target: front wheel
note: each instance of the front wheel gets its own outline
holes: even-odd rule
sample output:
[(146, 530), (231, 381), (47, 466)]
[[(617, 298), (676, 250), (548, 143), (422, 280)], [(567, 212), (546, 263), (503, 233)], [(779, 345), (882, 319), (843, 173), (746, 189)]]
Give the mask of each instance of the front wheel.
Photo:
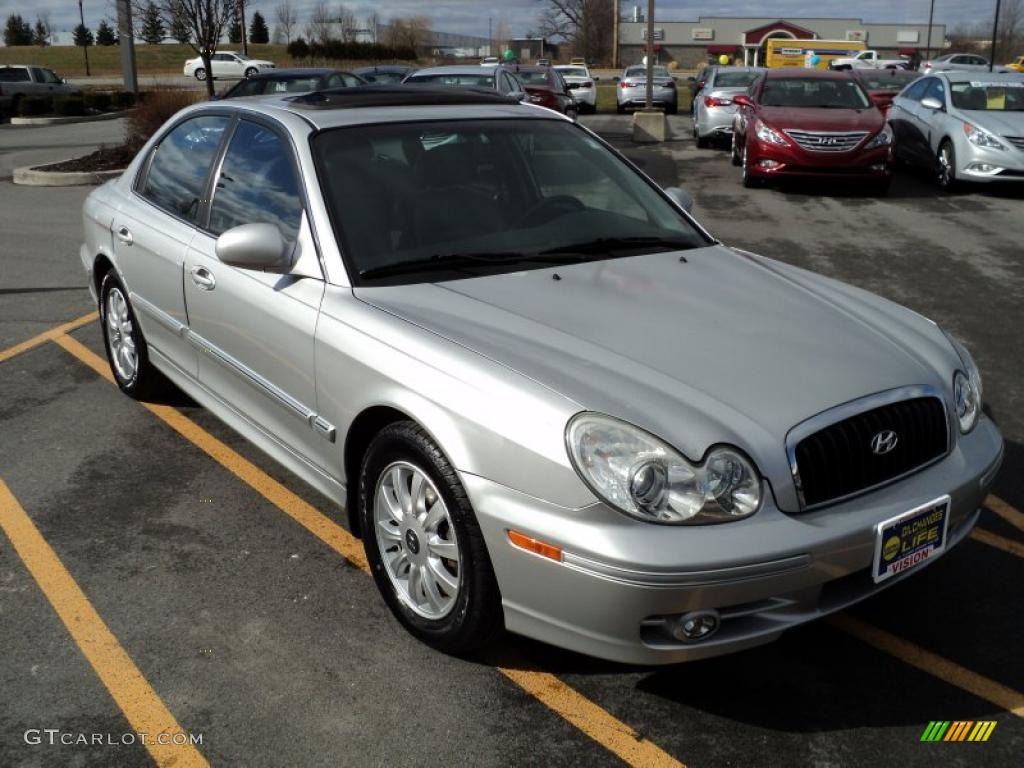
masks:
[(741, 166), (742, 162), (738, 152), (738, 149), (736, 133), (734, 132), (731, 139), (731, 161), (732, 165), (737, 167)]
[(378, 588), (395, 617), (417, 638), (444, 653), (468, 654), (488, 644), (502, 628), (501, 599), (483, 537), (468, 498), (453, 467), (427, 433), (413, 422), (405, 421), (386, 426), (370, 444), (360, 472), (358, 502), (366, 555)]
[(205, 81), (207, 78), (206, 70), (203, 68), (197, 68), (194, 72), (194, 76), (197, 81)]
[(958, 181), (956, 175), (956, 159), (955, 150), (951, 141), (947, 139), (942, 142), (937, 156), (936, 165), (936, 182), (940, 189), (947, 191), (951, 191), (955, 189)]
[(745, 140), (741, 150), (742, 181), (744, 188), (756, 188), (762, 185), (761, 180), (751, 174), (749, 170), (748, 161), (748, 154)]

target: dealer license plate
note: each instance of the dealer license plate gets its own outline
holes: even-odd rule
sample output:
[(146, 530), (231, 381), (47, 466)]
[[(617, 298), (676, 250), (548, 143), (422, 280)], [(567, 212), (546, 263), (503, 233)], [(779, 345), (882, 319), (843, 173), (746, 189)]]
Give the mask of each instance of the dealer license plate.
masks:
[(874, 581), (878, 583), (905, 572), (940, 554), (946, 548), (950, 500), (947, 495), (881, 523), (876, 527), (876, 541), (873, 570)]

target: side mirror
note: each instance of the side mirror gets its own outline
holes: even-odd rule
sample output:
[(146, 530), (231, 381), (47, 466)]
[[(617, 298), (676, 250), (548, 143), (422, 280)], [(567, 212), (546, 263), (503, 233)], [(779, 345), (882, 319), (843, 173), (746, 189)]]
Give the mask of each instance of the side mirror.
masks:
[(692, 195), (684, 189), (677, 187), (667, 187), (664, 191), (674, 203), (688, 213), (692, 211), (694, 203)]
[(507, 95), (510, 99), (514, 99), (521, 102), (527, 98), (527, 94), (523, 91), (517, 90), (515, 91), (510, 91)]
[(749, 96), (744, 94), (738, 94), (733, 97), (733, 103), (740, 106), (744, 106), (748, 107), (753, 106), (753, 102)]
[(927, 97), (921, 100), (921, 105), (926, 108), (931, 110), (940, 111), (944, 110), (943, 104), (937, 99), (933, 97)]
[(234, 227), (221, 234), (216, 241), (215, 251), (218, 258), (223, 263), (246, 269), (279, 269), (291, 266), (293, 248), (283, 238), (277, 226), (266, 223), (251, 223)]

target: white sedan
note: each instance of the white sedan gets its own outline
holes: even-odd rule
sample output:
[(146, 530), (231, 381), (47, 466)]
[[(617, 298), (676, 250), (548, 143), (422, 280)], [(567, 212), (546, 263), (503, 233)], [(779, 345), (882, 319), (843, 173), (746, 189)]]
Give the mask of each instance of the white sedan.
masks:
[(596, 84), (588, 69), (585, 65), (563, 65), (554, 67), (562, 76), (569, 88), (574, 99), (579, 106), (581, 112), (592, 113), (596, 111)]
[[(275, 69), (275, 64), (269, 61), (254, 59), (242, 54), (231, 51), (220, 51), (211, 55), (212, 78), (247, 78), (265, 71)], [(184, 76), (193, 77), (200, 81), (204, 81), (211, 73), (208, 73), (201, 57), (196, 57), (186, 61), (184, 68)]]

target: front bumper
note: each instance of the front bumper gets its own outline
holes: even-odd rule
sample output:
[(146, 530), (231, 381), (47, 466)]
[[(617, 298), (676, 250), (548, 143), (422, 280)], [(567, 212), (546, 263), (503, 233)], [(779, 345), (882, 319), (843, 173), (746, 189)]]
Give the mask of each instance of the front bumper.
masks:
[(991, 182), (1024, 182), (1024, 151), (1013, 147), (1002, 150), (980, 147), (970, 142), (966, 137), (958, 138), (955, 146), (957, 163), (957, 177), (966, 181), (986, 183)]
[(709, 107), (703, 106), (699, 109), (697, 125), (698, 131), (701, 136), (716, 135), (731, 135), (733, 131), (733, 122), (736, 112), (735, 106)]
[[(769, 493), (762, 510), (746, 520), (721, 525), (672, 527), (637, 522), (599, 503), (582, 509), (564, 509), (473, 475), (461, 476), (477, 514), (502, 594), (506, 626), (511, 631), (589, 655), (625, 663), (662, 664), (713, 657), (775, 640), (784, 630), (854, 604), (921, 570), (921, 566), (876, 585), (870, 576), (877, 524), (947, 493), (951, 496), (948, 550), (968, 536), (1002, 459), (1003, 440), (992, 422), (985, 417), (970, 435), (962, 437), (946, 459), (904, 480), (848, 502), (801, 515), (789, 515), (777, 510)], [(702, 642), (683, 643), (668, 629), (684, 612), (717, 609), (721, 622), (717, 632)], [(563, 548), (561, 563), (514, 547), (507, 538), (509, 528)]]
[(589, 106), (596, 106), (596, 88), (570, 88), (570, 92), (577, 103), (581, 104), (585, 104)]
[[(858, 149), (842, 152), (812, 152), (791, 145), (783, 146), (764, 142), (751, 135), (748, 139), (748, 173), (759, 178), (769, 178), (783, 176), (822, 177), (837, 177), (867, 179), (885, 179), (891, 175), (890, 163), (892, 154), (892, 146), (869, 149)], [(761, 161), (766, 161), (771, 167), (764, 167)]]

